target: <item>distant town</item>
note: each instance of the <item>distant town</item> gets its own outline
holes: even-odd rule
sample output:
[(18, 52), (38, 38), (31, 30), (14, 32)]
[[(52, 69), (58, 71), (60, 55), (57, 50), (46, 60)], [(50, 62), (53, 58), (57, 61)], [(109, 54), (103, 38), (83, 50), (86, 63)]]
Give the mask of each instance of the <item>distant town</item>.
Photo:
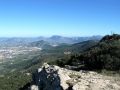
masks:
[(0, 63), (4, 62), (4, 59), (9, 59), (13, 58), (17, 55), (24, 54), (34, 51), (39, 51), (43, 49), (36, 47), (30, 47), (24, 46), (26, 47), (20, 46), (17, 47), (1, 47), (0, 50)]

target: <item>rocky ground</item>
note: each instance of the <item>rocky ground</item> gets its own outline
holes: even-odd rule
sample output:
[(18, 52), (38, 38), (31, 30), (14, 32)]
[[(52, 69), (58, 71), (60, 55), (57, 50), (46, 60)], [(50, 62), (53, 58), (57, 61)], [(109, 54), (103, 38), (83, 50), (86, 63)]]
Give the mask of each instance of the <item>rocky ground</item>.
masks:
[(51, 66), (47, 64), (44, 64), (43, 67), (38, 69), (38, 71), (35, 71), (37, 72), (33, 74), (33, 80), (32, 84), (30, 88), (32, 89), (30, 90), (120, 90), (120, 80), (116, 81), (113, 77), (107, 76), (102, 75), (95, 72), (89, 71), (82, 71), (84, 70), (78, 71), (80, 72), (70, 70), (63, 68), (61, 68), (57, 66)]

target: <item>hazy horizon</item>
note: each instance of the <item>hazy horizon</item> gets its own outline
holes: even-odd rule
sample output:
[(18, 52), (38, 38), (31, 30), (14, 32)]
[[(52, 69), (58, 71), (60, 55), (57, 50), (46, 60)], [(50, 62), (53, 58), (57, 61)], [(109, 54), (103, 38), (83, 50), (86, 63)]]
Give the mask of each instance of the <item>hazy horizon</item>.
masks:
[[(41, 38), (39, 37), (48, 38), (55, 36), (66, 37), (70, 38), (79, 37), (92, 37), (96, 36), (100, 37), (98, 36), (102, 37), (106, 35), (97, 35), (84, 36), (69, 36), (57, 35), (44, 36), (38, 35), (40, 36), (5, 36), (1, 37), (0, 35), (0, 38)], [(107, 33), (106, 36), (107, 35), (108, 35)], [(111, 34), (109, 34), (109, 35), (110, 35)]]

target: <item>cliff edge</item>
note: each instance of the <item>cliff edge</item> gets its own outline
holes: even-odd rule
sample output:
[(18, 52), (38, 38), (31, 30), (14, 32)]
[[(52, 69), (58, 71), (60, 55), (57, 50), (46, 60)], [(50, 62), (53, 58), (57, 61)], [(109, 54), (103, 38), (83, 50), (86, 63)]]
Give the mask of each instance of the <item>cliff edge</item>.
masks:
[(101, 75), (95, 72), (89, 71), (82, 71), (82, 70), (78, 72), (76, 71), (69, 70), (64, 68), (61, 68), (57, 66), (53, 65), (49, 65), (46, 63), (41, 67), (43, 68), (39, 68), (33, 75), (33, 81), (31, 87), (30, 85), (30, 90), (120, 90), (120, 83), (116, 83), (113, 79), (114, 78), (108, 77), (110, 78), (106, 78), (106, 76)]

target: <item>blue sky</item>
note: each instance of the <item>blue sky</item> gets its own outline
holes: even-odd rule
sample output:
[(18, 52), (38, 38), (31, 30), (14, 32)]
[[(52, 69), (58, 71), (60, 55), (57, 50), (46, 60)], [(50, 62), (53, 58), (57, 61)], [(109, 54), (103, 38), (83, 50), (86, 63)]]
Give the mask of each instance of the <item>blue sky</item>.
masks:
[(111, 34), (111, 32), (117, 33), (120, 34), (120, 0), (0, 0), (0, 37), (18, 37), (23, 36), (21, 37), (49, 36), (53, 35), (72, 36), (83, 36), (100, 35)]

